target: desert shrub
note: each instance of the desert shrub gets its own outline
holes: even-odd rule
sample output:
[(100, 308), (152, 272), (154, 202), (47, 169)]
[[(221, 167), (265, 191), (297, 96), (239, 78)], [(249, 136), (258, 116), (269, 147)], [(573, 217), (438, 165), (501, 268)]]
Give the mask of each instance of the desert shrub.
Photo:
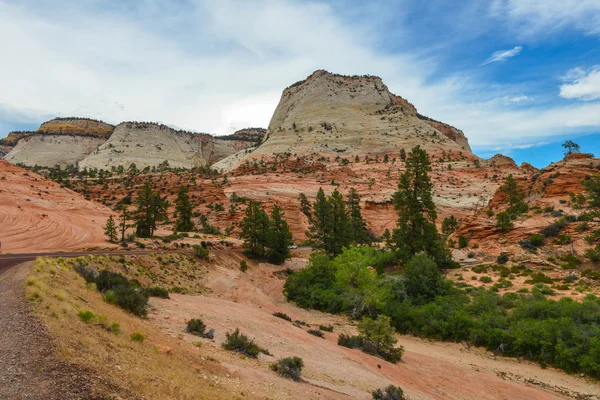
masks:
[(143, 289), (134, 289), (130, 287), (119, 287), (114, 290), (110, 290), (106, 292), (104, 297), (106, 301), (134, 314), (140, 316), (147, 316), (148, 297), (143, 294)]
[(542, 235), (547, 238), (550, 237), (556, 237), (561, 233), (562, 229), (566, 226), (567, 222), (565, 218), (561, 218), (554, 221), (554, 222), (549, 225), (545, 227), (540, 231), (541, 235)]
[(560, 259), (560, 260), (566, 263), (566, 267), (569, 268), (575, 268), (580, 265), (582, 264), (582, 260), (572, 254), (566, 254), (558, 258)]
[(112, 290), (123, 287), (128, 288), (131, 286), (127, 278), (121, 274), (117, 273), (107, 270), (102, 270), (98, 275), (94, 281), (98, 290), (102, 292), (109, 290)]
[(203, 336), (205, 332), (206, 328), (206, 326), (204, 322), (200, 319), (191, 319), (187, 322), (186, 331), (187, 333), (193, 334), (197, 336)]
[(312, 335), (322, 338), (324, 337), (323, 331), (314, 329), (309, 329), (307, 332)]
[(478, 279), (482, 282), (485, 283), (490, 283), (492, 282), (492, 278), (489, 276), (482, 276)]
[(580, 222), (575, 228), (576, 231), (580, 233), (586, 231), (590, 229), (589, 223), (587, 222)]
[(143, 292), (146, 296), (153, 297), (157, 297), (165, 299), (169, 299), (169, 293), (167, 289), (162, 287), (152, 287), (148, 288), (143, 288)]
[(467, 255), (468, 258), (474, 258), (475, 256), (475, 252), (469, 252)]
[(554, 243), (560, 245), (565, 245), (570, 243), (571, 241), (571, 236), (568, 234), (563, 233), (554, 239)]
[(320, 325), (319, 328), (320, 330), (328, 332), (333, 332), (334, 327), (332, 326), (334, 325)]
[(113, 322), (110, 327), (111, 332), (116, 335), (117, 335), (121, 332), (120, 325), (118, 322)]
[(416, 302), (421, 303), (426, 302), (440, 293), (444, 287), (444, 278), (434, 260), (425, 253), (421, 253), (413, 257), (407, 264), (404, 270), (405, 288), (408, 295)]
[(277, 361), (276, 363), (272, 363), (270, 367), (273, 371), (277, 372), (280, 376), (297, 381), (301, 380), (301, 372), (304, 365), (303, 360), (299, 357), (287, 357)]
[(600, 261), (600, 245), (599, 245), (594, 248), (590, 248), (586, 249), (583, 256), (589, 259), (593, 262), (596, 262)]
[(553, 279), (546, 275), (542, 272), (535, 272), (531, 274), (531, 279), (526, 280), (525, 283), (529, 284), (546, 283), (554, 283)]
[(207, 247), (200, 245), (193, 245), (192, 248), (195, 256), (201, 259), (208, 260), (209, 258), (209, 250)]
[(469, 242), (469, 238), (463, 235), (459, 235), (458, 242), (458, 247), (461, 249), (467, 247)]
[(245, 335), (240, 333), (239, 329), (237, 327), (233, 333), (226, 332), (226, 341), (222, 345), (223, 348), (227, 350), (237, 352), (251, 358), (257, 358), (261, 352), (265, 354), (270, 355), (269, 350), (264, 349), (257, 345), (254, 341), (250, 339)]
[(363, 317), (358, 326), (359, 335), (353, 336), (342, 334), (338, 337), (338, 345), (351, 348), (356, 348), (360, 349), (364, 352), (384, 359), (389, 362), (396, 363), (400, 361), (404, 352), (403, 346), (395, 347), (397, 340), (395, 336), (395, 331), (391, 324), (391, 318), (381, 315), (375, 320), (368, 317)]
[(146, 338), (147, 337), (143, 334), (139, 332), (134, 332), (130, 334), (130, 339), (133, 341), (143, 343)]
[(204, 338), (209, 339), (214, 339), (215, 328), (211, 328), (202, 335)]
[(84, 311), (80, 311), (78, 314), (78, 318), (83, 322), (88, 323), (95, 319), (95, 314), (92, 312), (88, 310)]
[(405, 398), (403, 391), (399, 386), (390, 385), (383, 389), (378, 389), (372, 392), (372, 400), (404, 400)]
[(497, 258), (496, 262), (499, 264), (505, 264), (509, 261), (509, 257), (507, 253), (501, 253)]
[(281, 312), (276, 312), (272, 314), (274, 316), (291, 322), (292, 320), (293, 319), (286, 314)]
[(488, 271), (488, 267), (480, 264), (481, 265), (479, 265), (472, 267), (472, 271), (476, 273), (487, 273)]
[(242, 272), (246, 272), (248, 268), (248, 266), (246, 260), (241, 260), (240, 263), (240, 269)]

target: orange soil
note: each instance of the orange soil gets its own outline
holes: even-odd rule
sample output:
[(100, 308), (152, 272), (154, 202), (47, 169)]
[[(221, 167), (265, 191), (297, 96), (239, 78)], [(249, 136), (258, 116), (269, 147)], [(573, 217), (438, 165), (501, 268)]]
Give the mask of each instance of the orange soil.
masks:
[(94, 247), (108, 247), (102, 228), (112, 211), (105, 206), (86, 200), (80, 195), (38, 175), (0, 160), (0, 239), (2, 252), (23, 252), (66, 251)]

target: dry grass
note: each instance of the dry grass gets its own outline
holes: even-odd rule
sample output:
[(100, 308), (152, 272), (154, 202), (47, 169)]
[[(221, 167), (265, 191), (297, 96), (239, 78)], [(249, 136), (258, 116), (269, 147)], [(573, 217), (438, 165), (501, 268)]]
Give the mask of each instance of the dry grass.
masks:
[[(164, 399), (226, 399), (237, 398), (234, 394), (228, 393), (213, 379), (223, 377), (227, 371), (216, 362), (207, 359), (200, 348), (166, 335), (144, 320), (131, 315), (103, 301), (101, 294), (83, 280), (65, 260), (42, 259), (37, 260), (26, 284), (28, 298), (36, 304), (35, 310), (58, 343), (58, 353), (62, 358), (91, 370), (107, 383), (106, 387), (120, 388), (117, 393), (104, 393), (105, 388), (95, 387), (99, 395), (112, 397)], [(143, 333), (146, 338), (142, 343), (132, 341), (130, 335), (135, 332)], [(77, 314), (90, 310), (95, 315), (87, 322), (83, 321)], [(110, 328), (114, 322), (119, 324), (120, 334), (113, 333)]]

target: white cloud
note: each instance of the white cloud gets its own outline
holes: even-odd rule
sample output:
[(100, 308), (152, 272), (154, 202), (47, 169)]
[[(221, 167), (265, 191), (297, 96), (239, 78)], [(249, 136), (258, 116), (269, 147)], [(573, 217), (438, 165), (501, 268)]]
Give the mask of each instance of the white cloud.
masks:
[(513, 111), (514, 103), (527, 100), (514, 93), (528, 92), (526, 88), (493, 88), (469, 72), (454, 72), (441, 81), (430, 78), (447, 69), (447, 65), (414, 52), (387, 54), (378, 51), (372, 31), (358, 23), (344, 25), (334, 11), (327, 5), (286, 0), (229, 1), (191, 0), (187, 9), (180, 9), (167, 0), (145, 0), (132, 9), (110, 1), (116, 9), (89, 9), (94, 5), (107, 3), (57, 0), (44, 7), (44, 2), (23, 1), (16, 3), (0, 0), (0, 37), (11, 40), (0, 40), (0, 124), (8, 115), (18, 122), (39, 121), (55, 116), (87, 116), (115, 123), (127, 120), (159, 121), (186, 129), (223, 134), (248, 126), (267, 127), (283, 88), (321, 68), (344, 74), (372, 74), (381, 76), (390, 89), (414, 103), (421, 113), (459, 127), (474, 146), (495, 146), (499, 143), (533, 143), (541, 137), (600, 129), (600, 104), (587, 103), (549, 109), (533, 108)]
[(560, 86), (560, 96), (569, 99), (578, 99), (587, 101), (600, 99), (600, 66), (598, 65), (593, 67), (587, 72), (579, 67), (569, 70), (564, 78), (566, 83)]
[(500, 50), (493, 53), (482, 65), (485, 65), (496, 62), (501, 62), (505, 61), (510, 58), (514, 57), (520, 54), (522, 50), (522, 46), (517, 46), (512, 49), (506, 50)]
[(507, 20), (510, 25), (524, 37), (534, 37), (551, 33), (567, 28), (574, 28), (582, 31), (590, 35), (600, 35), (600, 1), (596, 0), (494, 0), (491, 9), (493, 15)]
[(531, 98), (525, 95), (516, 95), (518, 96), (507, 97), (505, 98), (508, 102), (513, 103), (519, 103), (532, 100)]

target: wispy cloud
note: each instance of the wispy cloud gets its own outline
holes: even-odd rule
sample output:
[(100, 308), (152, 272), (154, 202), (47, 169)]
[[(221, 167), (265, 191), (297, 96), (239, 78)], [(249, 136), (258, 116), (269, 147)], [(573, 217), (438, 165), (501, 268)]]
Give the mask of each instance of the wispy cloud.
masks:
[(506, 20), (509, 26), (517, 32), (520, 37), (530, 39), (551, 34), (566, 28), (574, 28), (584, 32), (589, 35), (600, 35), (600, 1), (596, 0), (494, 0), (491, 7), (492, 15)]
[(569, 99), (577, 99), (587, 101), (600, 99), (600, 65), (596, 65), (587, 71), (580, 67), (575, 68), (568, 71), (564, 78), (565, 84), (560, 86), (560, 96)]
[(485, 65), (496, 62), (501, 62), (505, 61), (510, 58), (514, 57), (520, 54), (522, 50), (522, 46), (517, 46), (512, 49), (506, 50), (500, 50), (495, 52), (483, 63), (481, 65)]
[(516, 95), (518, 96), (507, 97), (504, 99), (508, 102), (513, 103), (520, 103), (533, 100), (531, 98), (525, 95)]

